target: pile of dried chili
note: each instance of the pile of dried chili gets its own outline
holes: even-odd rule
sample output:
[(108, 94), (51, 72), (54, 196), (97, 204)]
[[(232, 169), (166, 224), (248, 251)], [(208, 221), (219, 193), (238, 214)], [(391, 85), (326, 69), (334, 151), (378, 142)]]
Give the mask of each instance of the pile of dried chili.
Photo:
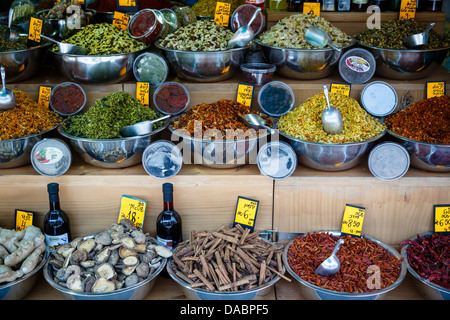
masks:
[(450, 235), (439, 233), (434, 233), (429, 235), (425, 235), (421, 237), (418, 234), (416, 240), (406, 240), (401, 243), (401, 245), (408, 245), (410, 246), (406, 249), (408, 262), (412, 269), (418, 273), (423, 278), (435, 284), (447, 289), (450, 289)]
[[(390, 286), (398, 279), (400, 272), (401, 260), (392, 255), (384, 248), (379, 244), (365, 237), (353, 237), (349, 235), (337, 237), (329, 233), (318, 233), (314, 232), (303, 235), (294, 239), (293, 243), (289, 247), (287, 254), (288, 262), (292, 270), (300, 277), (307, 282), (325, 289), (341, 292), (352, 293), (370, 292)], [(330, 276), (320, 276), (315, 274), (315, 270), (325, 259), (329, 257), (336, 243), (341, 237), (344, 241), (336, 255), (341, 263), (340, 272)], [(373, 281), (369, 278), (375, 274), (370, 270), (374, 267), (379, 267), (380, 282), (378, 286), (370, 285)]]
[(39, 133), (51, 129), (60, 123), (59, 115), (55, 112), (44, 106), (37, 103), (26, 93), (20, 90), (14, 90), (16, 102), (16, 107), (12, 109), (0, 112), (0, 140), (6, 140), (24, 137)]
[(403, 137), (417, 141), (438, 144), (450, 144), (450, 96), (440, 96), (422, 100), (414, 103), (400, 112), (386, 116), (385, 123), (389, 130)]

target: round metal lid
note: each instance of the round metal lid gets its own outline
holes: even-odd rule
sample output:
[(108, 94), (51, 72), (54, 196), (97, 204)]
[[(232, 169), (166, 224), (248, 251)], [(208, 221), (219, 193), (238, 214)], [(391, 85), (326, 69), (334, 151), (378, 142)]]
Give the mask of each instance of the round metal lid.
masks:
[(339, 62), (339, 72), (342, 78), (346, 81), (351, 84), (360, 84), (365, 83), (370, 80), (373, 76), (375, 72), (376, 66), (376, 62), (374, 57), (372, 53), (367, 50), (359, 48), (355, 48), (349, 50), (342, 55)]
[(267, 114), (274, 117), (278, 117), (283, 115), (287, 113), (291, 110), (294, 105), (295, 101), (295, 96), (293, 91), (288, 85), (283, 82), (279, 81), (272, 81), (265, 84), (260, 90), (258, 96), (258, 102), (262, 110)]
[(385, 82), (381, 81), (375, 81), (366, 85), (362, 91), (361, 96), (361, 102), (365, 110), (374, 116), (378, 117), (382, 117), (386, 116), (390, 114), (396, 109), (398, 102), (398, 97), (396, 92), (394, 88), (389, 84)]
[(42, 175), (52, 177), (56, 177), (62, 175), (67, 172), (71, 164), (72, 159), (72, 155), (70, 150), (66, 143), (59, 139), (53, 138), (46, 138), (36, 143), (32, 149), (30, 156), (30, 158), (32, 165), (37, 172)]
[(289, 177), (295, 171), (297, 164), (297, 157), (295, 152), (289, 144), (282, 141), (273, 141), (267, 143), (263, 146), (260, 149), (257, 156), (257, 161), (258, 167), (261, 173), (270, 178), (276, 180), (280, 180)]
[(162, 179), (173, 177), (179, 172), (182, 166), (182, 160), (183, 162), (181, 151), (175, 145), (175, 144), (167, 140), (159, 140), (146, 147), (142, 156), (142, 163), (145, 170), (151, 176)]
[(391, 181), (401, 178), (406, 173), (409, 168), (410, 162), (410, 157), (408, 151), (404, 147), (397, 143), (391, 142), (383, 142), (372, 149), (369, 155), (368, 162), (369, 168), (372, 174), (380, 180)]

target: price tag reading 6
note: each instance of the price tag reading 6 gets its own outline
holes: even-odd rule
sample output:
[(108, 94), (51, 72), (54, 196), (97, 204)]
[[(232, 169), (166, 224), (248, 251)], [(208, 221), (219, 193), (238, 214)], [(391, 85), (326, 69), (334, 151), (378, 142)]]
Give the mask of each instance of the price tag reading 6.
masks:
[(450, 204), (446, 205), (434, 205), (435, 224), (434, 231), (437, 233), (450, 233)]
[(259, 201), (246, 198), (239, 196), (237, 201), (235, 217), (234, 223), (242, 225), (245, 227), (249, 228), (253, 231), (255, 223), (257, 211), (259, 205)]
[(361, 236), (361, 234), (365, 212), (365, 208), (356, 206), (348, 205), (347, 203), (344, 213), (342, 222), (341, 233), (353, 235), (357, 236)]
[(133, 222), (135, 226), (142, 228), (144, 221), (147, 202), (143, 200), (128, 196), (122, 195), (119, 215), (118, 222), (122, 219), (128, 219)]
[(228, 27), (231, 8), (231, 3), (217, 2), (216, 5), (215, 15), (214, 20), (216, 23), (225, 27)]

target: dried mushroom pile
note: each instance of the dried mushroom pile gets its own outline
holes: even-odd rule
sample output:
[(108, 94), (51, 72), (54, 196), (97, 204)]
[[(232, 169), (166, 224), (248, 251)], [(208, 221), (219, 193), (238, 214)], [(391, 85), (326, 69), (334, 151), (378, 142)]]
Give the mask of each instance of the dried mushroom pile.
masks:
[(192, 235), (190, 241), (179, 244), (173, 255), (172, 268), (173, 273), (193, 288), (200, 288), (205, 290), (222, 292), (248, 290), (264, 285), (279, 276), (289, 281), (291, 280), (283, 275), (282, 252), (282, 247), (262, 240), (258, 238), (258, 232), (251, 233), (249, 229), (243, 229), (239, 224), (232, 228), (223, 227), (213, 232), (201, 232)]
[(92, 237), (75, 239), (67, 245), (60, 246), (56, 252), (51, 254), (48, 263), (52, 269), (55, 283), (74, 291), (80, 292), (105, 293), (135, 285), (151, 276), (160, 266), (164, 258), (170, 257), (172, 253), (166, 248), (155, 244), (154, 240), (133, 224), (130, 220), (122, 219), (119, 224), (112, 224), (107, 230), (97, 233)]
[(18, 231), (0, 228), (0, 284), (14, 281), (32, 272), (43, 259), (46, 248), (45, 243), (45, 237), (39, 228), (31, 225), (21, 231)]

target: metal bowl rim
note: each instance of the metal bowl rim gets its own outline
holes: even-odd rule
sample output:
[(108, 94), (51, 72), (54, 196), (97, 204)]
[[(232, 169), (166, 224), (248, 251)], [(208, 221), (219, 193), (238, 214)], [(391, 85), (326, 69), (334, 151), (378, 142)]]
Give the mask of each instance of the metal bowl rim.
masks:
[(285, 137), (295, 142), (303, 143), (312, 145), (323, 146), (354, 146), (362, 144), (370, 143), (376, 141), (385, 135), (387, 131), (387, 129), (386, 129), (378, 135), (368, 140), (361, 141), (357, 142), (341, 143), (326, 143), (314, 142), (303, 140), (290, 136), (284, 132), (280, 130), (279, 131), (280, 134)]
[(33, 134), (28, 136), (16, 138), (5, 140), (0, 140), (0, 144), (2, 144), (4, 142), (9, 142), (21, 140), (25, 140), (26, 139), (35, 137), (48, 133), (56, 128), (60, 126), (60, 124), (58, 124), (53, 127), (47, 130), (43, 131), (42, 132)]
[[(330, 294), (337, 295), (350, 298), (359, 298), (369, 296), (375, 296), (379, 295), (384, 294), (394, 289), (400, 285), (406, 276), (407, 270), (405, 260), (401, 261), (400, 268), (400, 272), (398, 277), (393, 284), (389, 286), (379, 290), (368, 292), (359, 293), (355, 293), (341, 292), (323, 288), (310, 283), (304, 280), (293, 271), (290, 266), (287, 260), (287, 252), (290, 246), (294, 242), (295, 238), (289, 242), (289, 243), (285, 245), (282, 256), (283, 261), (286, 269), (291, 276), (301, 284), (315, 291), (319, 291)], [(401, 259), (400, 253), (391, 246), (375, 238), (365, 235), (363, 235), (367, 238), (375, 242), (380, 245), (399, 260)], [(328, 231), (319, 231), (319, 233), (329, 233), (334, 236), (338, 236), (342, 233), (339, 231)]]
[(36, 267), (29, 273), (17, 280), (0, 285), (0, 291), (1, 291), (7, 288), (15, 285), (31, 277), (39, 271), (47, 262), (47, 258), (45, 258), (45, 251), (42, 259)]
[[(403, 257), (406, 264), (408, 270), (416, 279), (430, 287), (434, 289), (438, 290), (442, 292), (450, 293), (450, 289), (447, 289), (443, 287), (433, 283), (428, 280), (425, 279), (418, 274), (410, 265), (407, 257), (408, 255), (406, 249), (410, 248), (410, 244), (406, 244), (402, 246), (401, 251), (401, 256)], [(421, 238), (425, 236), (433, 234), (433, 232), (428, 232), (420, 235), (418, 236)], [(414, 241), (417, 239), (417, 235), (413, 237), (412, 237), (408, 239)]]
[(446, 147), (450, 148), (450, 145), (448, 144), (440, 144), (425, 142), (414, 140), (404, 137), (393, 132), (389, 129), (387, 129), (387, 132), (394, 137), (405, 141), (408, 142), (420, 144), (432, 146), (439, 147)]
[(159, 44), (160, 40), (156, 40), (158, 41), (154, 42), (155, 47), (164, 51), (166, 51), (184, 54), (194, 54), (198, 53), (205, 54), (214, 54), (229, 53), (239, 51), (243, 51), (248, 49), (251, 47), (248, 45), (238, 48), (229, 48), (225, 50), (207, 51), (193, 51), (174, 49), (164, 47)]
[(79, 59), (94, 58), (108, 58), (122, 56), (126, 56), (136, 54), (140, 54), (144, 52), (149, 49), (152, 45), (149, 45), (144, 48), (137, 51), (129, 52), (125, 53), (121, 53), (102, 55), (86, 55), (66, 54), (58, 52), (55, 52), (49, 48), (49, 52), (54, 55), (57, 56), (66, 57), (64, 56), (71, 57), (75, 57)]
[(52, 45), (52, 43), (48, 42), (47, 43), (41, 44), (38, 46), (36, 46), (28, 48), (16, 50), (6, 51), (2, 51), (0, 52), (0, 56), (3, 54), (16, 53), (20, 53), (37, 50), (42, 49), (46, 49), (46, 47), (48, 47)]
[[(63, 293), (69, 294), (74, 296), (87, 297), (113, 296), (114, 295), (123, 293), (128, 291), (132, 291), (143, 286), (156, 278), (161, 272), (165, 267), (168, 259), (163, 257), (161, 265), (155, 271), (155, 272), (146, 279), (132, 286), (119, 289), (109, 292), (102, 293), (82, 292), (78, 292), (68, 289), (57, 284), (49, 274), (48, 270), (49, 266), (49, 259), (45, 264), (43, 271), (44, 277), (47, 282), (54, 288)], [(86, 236), (79, 238), (86, 239), (93, 238), (97, 233), (96, 233)]]
[(356, 41), (357, 44), (367, 48), (382, 51), (386, 51), (399, 52), (403, 53), (408, 52), (420, 53), (429, 52), (440, 51), (449, 50), (450, 48), (450, 46), (444, 47), (445, 48), (429, 49), (394, 49), (377, 47), (371, 46), (363, 43), (359, 41)]
[[(273, 49), (289, 51), (302, 52), (314, 52), (331, 51), (335, 51), (335, 49), (331, 48), (327, 48), (307, 49), (294, 48), (278, 47), (266, 44), (262, 42), (258, 39), (254, 39), (255, 43), (268, 48)], [(342, 51), (342, 49), (346, 49), (352, 46), (356, 43), (355, 37), (351, 37), (352, 40), (351, 43), (345, 46), (339, 47)]]

